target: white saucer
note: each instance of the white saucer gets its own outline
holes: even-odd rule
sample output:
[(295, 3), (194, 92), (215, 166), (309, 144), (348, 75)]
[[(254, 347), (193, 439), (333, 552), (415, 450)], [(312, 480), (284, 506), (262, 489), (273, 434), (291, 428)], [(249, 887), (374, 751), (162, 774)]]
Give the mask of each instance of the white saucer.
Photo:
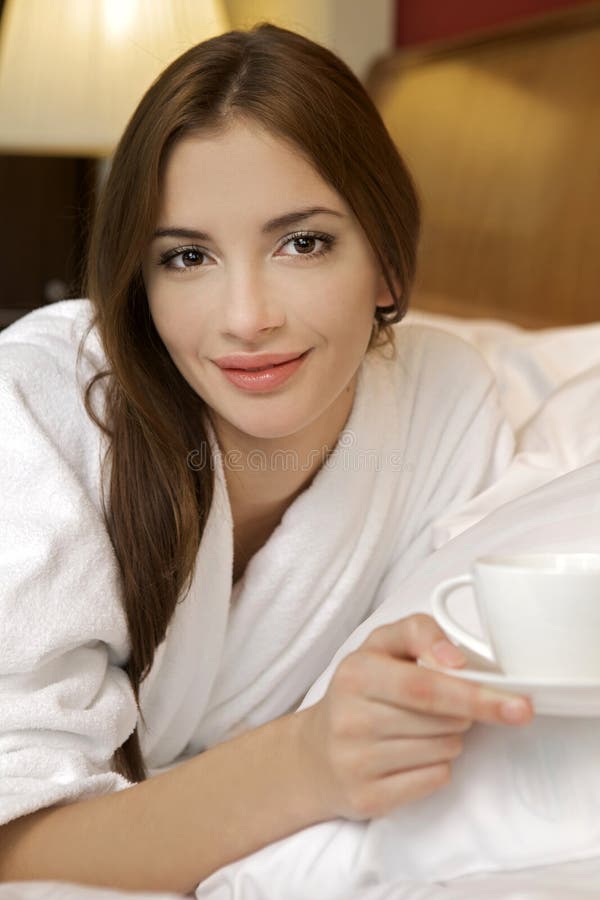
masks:
[(600, 679), (573, 680), (508, 676), (502, 673), (475, 667), (467, 668), (459, 668), (435, 666), (420, 660), (419, 664), (443, 673), (499, 689), (503, 691), (525, 695), (531, 698), (536, 713), (541, 715), (583, 717), (593, 717), (600, 716)]

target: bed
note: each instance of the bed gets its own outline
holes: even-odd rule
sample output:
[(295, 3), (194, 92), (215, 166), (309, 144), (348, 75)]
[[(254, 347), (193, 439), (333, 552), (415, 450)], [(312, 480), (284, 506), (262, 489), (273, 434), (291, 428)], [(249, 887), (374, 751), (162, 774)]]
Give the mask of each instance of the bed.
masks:
[[(597, 550), (600, 546), (600, 307), (600, 257), (596, 246), (600, 197), (600, 5), (592, 4), (566, 14), (549, 16), (529, 26), (479, 36), (466, 42), (390, 56), (374, 65), (367, 84), (393, 136), (414, 173), (423, 202), (424, 224), (417, 284), (408, 320), (449, 330), (478, 347), (497, 377), (507, 416), (517, 435), (516, 464), (497, 488), (444, 523), (438, 553), (403, 584), (403, 612), (427, 610), (431, 589), (441, 578), (460, 571), (475, 551), (491, 546), (519, 547), (525, 535), (533, 547)], [(197, 887), (197, 900), (351, 900), (524, 900), (600, 897), (600, 775), (595, 772), (600, 745), (600, 726), (596, 717), (555, 720), (542, 717), (530, 736), (538, 750), (558, 721), (570, 740), (541, 777), (539, 759), (520, 757), (521, 787), (533, 773), (536, 790), (521, 790), (519, 810), (500, 806), (499, 796), (472, 794), (472, 774), (500, 773), (514, 748), (489, 749), (489, 730), (480, 729), (472, 753), (441, 806), (423, 804), (417, 809), (364, 824), (338, 821), (315, 826), (222, 869)], [(77, 900), (176, 899), (176, 894), (137, 894), (56, 883), (0, 884), (0, 900)], [(307, 706), (322, 694), (335, 666), (372, 628), (397, 617), (401, 599), (390, 572), (390, 598), (347, 640), (302, 702)], [(458, 805), (466, 833), (490, 835), (469, 857), (454, 848)], [(573, 792), (553, 789), (574, 774), (585, 781), (585, 796), (575, 805)], [(509, 822), (514, 835), (499, 835), (499, 819)], [(410, 833), (429, 834), (430, 841), (413, 840)]]

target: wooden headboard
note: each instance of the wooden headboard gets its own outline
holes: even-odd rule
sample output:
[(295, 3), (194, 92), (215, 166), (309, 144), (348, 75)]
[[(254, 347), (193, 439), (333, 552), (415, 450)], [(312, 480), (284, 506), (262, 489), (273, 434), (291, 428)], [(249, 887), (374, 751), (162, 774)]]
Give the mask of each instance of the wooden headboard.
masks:
[(413, 307), (449, 315), (502, 318), (530, 328), (600, 320), (600, 4), (595, 3), (541, 19), (516, 30), (506, 30), (458, 44), (400, 52), (375, 63), (366, 85), (399, 149), (415, 177), (423, 208), (423, 230)]

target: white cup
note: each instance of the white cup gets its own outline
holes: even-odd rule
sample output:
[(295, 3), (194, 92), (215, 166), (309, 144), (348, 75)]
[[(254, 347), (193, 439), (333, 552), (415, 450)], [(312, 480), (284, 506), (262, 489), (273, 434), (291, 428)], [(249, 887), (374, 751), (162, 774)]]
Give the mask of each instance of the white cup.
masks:
[[(521, 555), (491, 556), (475, 560), (472, 573), (442, 581), (432, 596), (433, 615), (440, 626), (449, 636), (485, 660), (495, 662), (506, 675), (533, 678), (581, 680), (600, 679), (600, 553), (530, 553)], [(466, 585), (473, 586), (485, 639), (479, 638), (459, 623), (448, 607), (448, 599), (453, 590)]]

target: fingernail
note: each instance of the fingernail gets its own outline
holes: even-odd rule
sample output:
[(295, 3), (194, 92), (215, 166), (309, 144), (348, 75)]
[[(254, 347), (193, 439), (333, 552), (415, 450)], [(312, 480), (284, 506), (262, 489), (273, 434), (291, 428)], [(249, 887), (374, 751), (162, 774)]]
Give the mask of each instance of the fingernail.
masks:
[(502, 717), (506, 722), (513, 723), (517, 723), (526, 720), (529, 715), (529, 705), (524, 699), (515, 698), (503, 702), (500, 708)]
[(466, 662), (466, 658), (462, 652), (453, 644), (449, 641), (445, 639), (441, 639), (432, 645), (432, 650), (437, 659), (446, 665), (451, 666), (458, 666), (462, 665)]

